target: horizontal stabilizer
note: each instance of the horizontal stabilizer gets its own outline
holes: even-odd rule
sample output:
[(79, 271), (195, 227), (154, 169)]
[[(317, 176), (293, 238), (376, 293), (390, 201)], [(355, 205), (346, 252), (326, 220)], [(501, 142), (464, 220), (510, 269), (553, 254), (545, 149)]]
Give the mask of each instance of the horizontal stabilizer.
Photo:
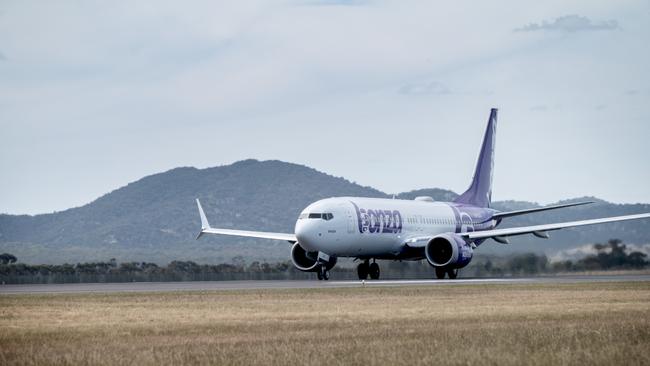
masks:
[(586, 202), (581, 202), (565, 204), (555, 205), (537, 208), (528, 209), (512, 211), (502, 212), (497, 213), (492, 216), (492, 219), (498, 219), (515, 216), (533, 213), (550, 210), (570, 207), (584, 205), (594, 203), (593, 201), (584, 201)]

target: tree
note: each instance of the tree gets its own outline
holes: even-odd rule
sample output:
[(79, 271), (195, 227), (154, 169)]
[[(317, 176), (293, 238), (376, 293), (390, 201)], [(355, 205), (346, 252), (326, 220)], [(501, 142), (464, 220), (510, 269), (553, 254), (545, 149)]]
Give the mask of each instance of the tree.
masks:
[(647, 262), (645, 258), (648, 256), (644, 253), (638, 252), (633, 252), (628, 255), (628, 265), (633, 268), (637, 269), (641, 269), (646, 267), (648, 264), (648, 260)]
[(14, 255), (7, 253), (2, 253), (4, 254), (0, 254), (0, 263), (5, 264), (11, 264), (16, 262), (17, 260), (17, 259)]
[(234, 257), (231, 259), (232, 264), (235, 266), (243, 269), (246, 265), (246, 262), (243, 256), (239, 255)]
[(603, 244), (597, 243), (593, 246), (597, 253), (594, 255), (589, 255), (578, 262), (578, 265), (588, 270), (603, 270), (619, 268), (619, 269), (630, 268), (640, 269), (645, 267), (649, 264), (646, 259), (647, 255), (638, 251), (632, 252), (628, 254), (627, 246), (618, 239), (610, 239), (607, 244)]
[(511, 273), (516, 274), (534, 274), (543, 272), (547, 269), (548, 260), (545, 255), (537, 255), (533, 253), (526, 253), (524, 254), (516, 255), (510, 258), (507, 263), (507, 268)]

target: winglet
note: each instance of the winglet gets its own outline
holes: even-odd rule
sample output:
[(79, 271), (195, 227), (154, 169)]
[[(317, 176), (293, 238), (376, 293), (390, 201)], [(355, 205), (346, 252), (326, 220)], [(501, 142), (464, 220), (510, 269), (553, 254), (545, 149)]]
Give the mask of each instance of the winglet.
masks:
[(204, 230), (209, 229), (210, 227), (209, 223), (202, 207), (200, 202), (198, 198), (196, 200), (200, 216), (201, 222), (201, 232), (197, 235), (196, 240), (197, 240), (204, 234)]

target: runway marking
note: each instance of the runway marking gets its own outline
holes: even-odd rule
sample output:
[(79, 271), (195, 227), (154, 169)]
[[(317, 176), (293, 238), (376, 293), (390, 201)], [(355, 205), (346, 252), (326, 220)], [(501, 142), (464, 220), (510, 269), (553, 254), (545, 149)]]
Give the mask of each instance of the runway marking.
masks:
[(140, 282), (118, 283), (88, 283), (54, 284), (4, 285), (0, 285), (0, 295), (18, 294), (59, 293), (116, 293), (190, 291), (221, 291), (244, 290), (279, 289), (321, 289), (344, 288), (361, 288), (367, 286), (407, 286), (411, 285), (420, 286), (424, 285), (439, 286), (482, 284), (559, 284), (597, 282), (612, 282), (633, 281), (650, 282), (650, 275), (646, 274), (634, 275), (556, 276), (520, 278), (487, 278), (447, 279), (443, 280), (429, 279), (399, 280), (373, 280), (361, 281), (357, 280), (329, 281), (305, 280), (233, 281), (204, 281), (182, 282)]

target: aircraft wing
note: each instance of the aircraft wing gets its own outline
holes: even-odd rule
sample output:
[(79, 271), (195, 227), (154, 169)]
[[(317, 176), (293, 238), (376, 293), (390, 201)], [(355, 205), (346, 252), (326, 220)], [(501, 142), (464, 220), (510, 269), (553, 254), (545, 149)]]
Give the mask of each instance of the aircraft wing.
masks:
[(248, 237), (258, 238), (279, 240), (293, 242), (297, 242), (296, 236), (292, 234), (270, 232), (252, 231), (228, 229), (212, 228), (209, 223), (200, 203), (200, 202), (197, 198), (196, 200), (201, 220), (202, 227), (196, 239), (198, 240), (203, 234), (215, 234)]
[(290, 234), (270, 232), (252, 231), (239, 230), (225, 229), (213, 228), (205, 228), (200, 231), (199, 237), (205, 234), (217, 234), (235, 236), (249, 237), (280, 240), (292, 242), (296, 242), (297, 240), (294, 234)]
[(498, 241), (505, 240), (506, 237), (511, 236), (527, 234), (533, 234), (542, 237), (546, 237), (546, 232), (566, 228), (614, 222), (639, 219), (650, 218), (650, 213), (643, 213), (645, 214), (640, 214), (603, 218), (569, 222), (548, 224), (523, 227), (498, 229), (482, 231), (461, 233), (459, 235), (468, 239), (473, 240), (489, 238), (494, 238)]
[(497, 219), (515, 216), (543, 211), (557, 209), (570, 207), (577, 206), (594, 203), (593, 201), (584, 201), (586, 202), (581, 202), (565, 204), (555, 205), (537, 208), (519, 210), (513, 211), (501, 212), (495, 213), (492, 217), (492, 219)]

